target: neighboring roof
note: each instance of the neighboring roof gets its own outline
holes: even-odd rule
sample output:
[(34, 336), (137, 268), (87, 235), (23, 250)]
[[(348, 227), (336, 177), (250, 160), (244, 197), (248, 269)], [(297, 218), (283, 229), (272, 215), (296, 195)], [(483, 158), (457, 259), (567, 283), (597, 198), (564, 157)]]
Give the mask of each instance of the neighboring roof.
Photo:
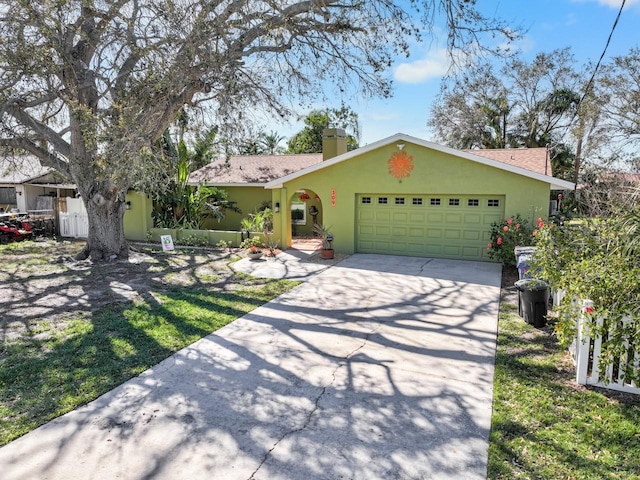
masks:
[(194, 172), (189, 175), (188, 183), (192, 185), (199, 185), (252, 186), (263, 186), (272, 181), (312, 166), (322, 163), (322, 153), (314, 154), (264, 155), (254, 155), (232, 156), (228, 160), (221, 158), (213, 161), (206, 166)]
[(574, 190), (575, 184), (535, 171), (529, 170), (525, 168), (482, 156), (475, 151), (471, 152), (458, 150), (414, 137), (399, 133), (368, 145), (311, 166), (271, 181), (265, 185), (265, 188), (273, 189), (282, 187), (284, 183), (299, 177), (350, 159), (369, 152), (389, 144), (407, 142), (459, 157), (482, 164), (535, 179), (549, 184), (551, 190)]
[(0, 157), (0, 183), (11, 184), (22, 184), (33, 180), (48, 174), (54, 170), (48, 167), (43, 167), (37, 157), (28, 155), (22, 155), (24, 156)]
[(544, 175), (552, 176), (552, 170), (547, 148), (545, 147), (537, 148), (496, 149), (464, 150), (465, 152), (480, 156), (511, 165), (523, 168)]

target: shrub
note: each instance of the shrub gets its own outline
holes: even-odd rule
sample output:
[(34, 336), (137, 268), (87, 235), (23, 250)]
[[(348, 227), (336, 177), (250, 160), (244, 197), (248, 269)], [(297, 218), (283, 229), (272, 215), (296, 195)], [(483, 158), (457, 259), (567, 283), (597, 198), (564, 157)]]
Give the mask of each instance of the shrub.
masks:
[(176, 245), (194, 246), (203, 247), (210, 246), (208, 238), (194, 234), (192, 234), (176, 240)]
[(240, 245), (240, 248), (244, 249), (248, 249), (252, 247), (262, 247), (264, 246), (264, 242), (262, 240), (259, 236), (254, 236), (244, 240)]
[[(588, 299), (593, 301), (593, 310), (587, 317), (589, 331), (603, 338), (599, 367), (601, 375), (615, 357), (630, 347), (625, 342), (640, 338), (640, 271), (639, 248), (636, 231), (639, 224), (637, 213), (625, 213), (616, 218), (600, 219), (584, 219), (562, 225), (549, 224), (542, 227), (537, 236), (537, 250), (532, 263), (553, 288), (563, 289), (565, 295), (561, 305), (554, 307), (558, 315), (555, 330), (561, 343), (566, 346), (572, 342), (576, 334), (576, 320), (581, 314), (582, 300)], [(619, 329), (614, 336), (608, 332), (609, 326), (629, 314), (634, 319), (625, 330)], [(622, 372), (627, 380), (640, 380), (640, 368)], [(598, 326), (596, 320), (600, 317), (606, 319), (603, 326)]]
[[(527, 220), (523, 218), (518, 214), (506, 220), (492, 224), (490, 236), (491, 239), (487, 246), (488, 250), (488, 254), (491, 259), (500, 261), (504, 265), (515, 265), (516, 261), (514, 253), (515, 246), (530, 246), (535, 244), (534, 231)], [(538, 219), (541, 225), (542, 220)]]

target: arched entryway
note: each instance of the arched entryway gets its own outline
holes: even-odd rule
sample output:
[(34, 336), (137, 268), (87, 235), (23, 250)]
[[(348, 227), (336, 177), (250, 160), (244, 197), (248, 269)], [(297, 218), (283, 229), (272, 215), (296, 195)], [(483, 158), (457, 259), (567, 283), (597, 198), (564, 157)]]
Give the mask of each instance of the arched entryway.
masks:
[(314, 236), (314, 224), (322, 224), (322, 202), (320, 196), (310, 189), (302, 189), (295, 192), (289, 199), (292, 238), (310, 238)]

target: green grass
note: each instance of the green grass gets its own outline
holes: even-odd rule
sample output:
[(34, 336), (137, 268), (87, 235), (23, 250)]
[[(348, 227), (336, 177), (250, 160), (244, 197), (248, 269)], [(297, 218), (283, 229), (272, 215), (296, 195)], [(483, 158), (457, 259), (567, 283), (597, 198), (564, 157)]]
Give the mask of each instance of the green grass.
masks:
[(238, 287), (233, 292), (175, 289), (134, 304), (117, 305), (102, 309), (94, 314), (80, 314), (52, 322), (40, 321), (37, 326), (18, 338), (3, 341), (0, 353), (0, 446), (50, 420), (92, 400), (164, 359), (176, 351), (220, 328), (294, 286), (296, 282), (262, 280), (263, 285)]
[(640, 479), (640, 396), (622, 395), (599, 389), (584, 388), (575, 383), (573, 366), (565, 349), (561, 348), (549, 332), (534, 329), (520, 318), (512, 305), (503, 303), (500, 317), (494, 386), (494, 401), (490, 441), (488, 479)]

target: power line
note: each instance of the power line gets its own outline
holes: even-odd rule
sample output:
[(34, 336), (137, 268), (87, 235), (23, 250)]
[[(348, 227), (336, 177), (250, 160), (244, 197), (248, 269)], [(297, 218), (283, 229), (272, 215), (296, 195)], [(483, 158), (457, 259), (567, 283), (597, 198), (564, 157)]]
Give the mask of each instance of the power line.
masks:
[[(592, 87), (597, 73), (611, 41), (613, 34), (617, 26), (627, 0), (622, 0), (620, 8), (613, 24), (604, 48), (588, 82), (585, 87), (583, 94), (576, 106), (574, 113), (568, 125), (568, 129), (572, 125), (584, 100)], [(583, 132), (580, 132), (580, 137), (577, 144), (576, 151), (574, 171), (574, 184), (576, 189), (578, 183), (581, 160), (582, 150)]]
[(595, 77), (603, 59), (609, 46), (614, 32), (618, 24), (621, 14), (626, 3), (626, 0), (622, 0), (621, 5), (603, 50), (591, 76), (586, 86), (582, 96), (576, 107), (576, 112), (574, 115), (574, 120), (578, 109), (582, 103), (593, 84)]

